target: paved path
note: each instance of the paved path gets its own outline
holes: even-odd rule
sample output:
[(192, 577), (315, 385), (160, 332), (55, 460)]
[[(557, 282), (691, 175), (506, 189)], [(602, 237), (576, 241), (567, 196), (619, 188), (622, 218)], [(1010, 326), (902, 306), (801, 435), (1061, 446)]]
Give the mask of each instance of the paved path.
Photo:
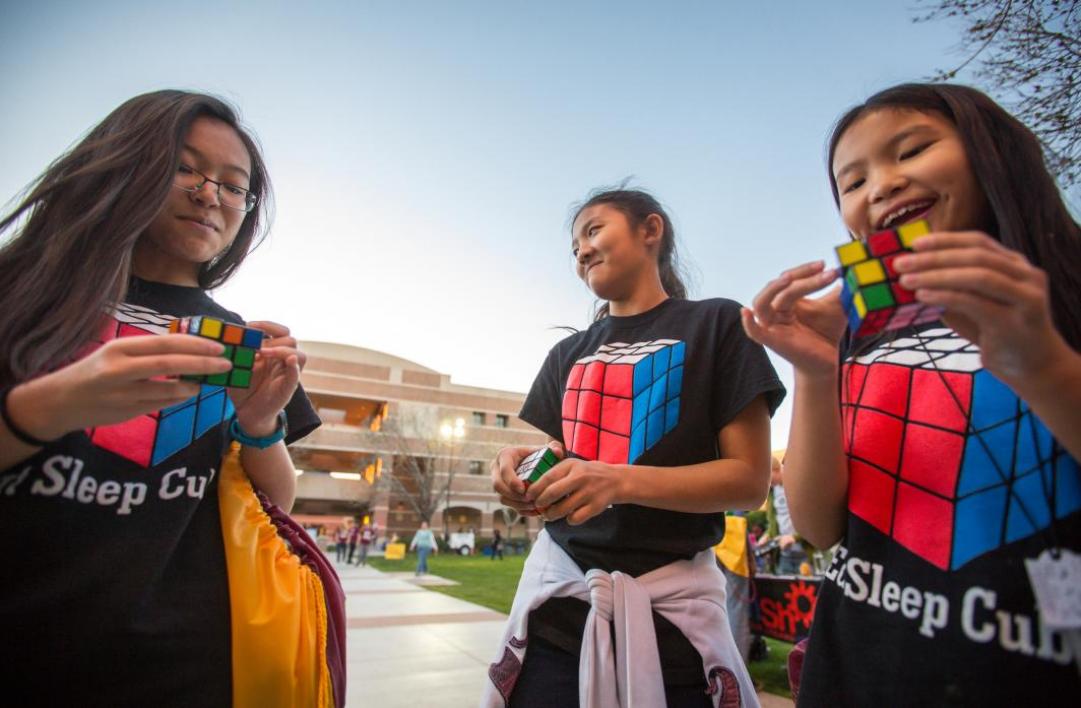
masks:
[[(379, 572), (369, 567), (359, 568), (337, 564), (346, 595), (348, 676), (347, 707), (352, 708), (416, 708), (421, 705), (442, 708), (476, 708), (486, 678), (488, 665), (502, 634), (505, 615), (480, 606), (425, 589), (414, 583), (411, 574)], [(791, 701), (763, 694), (760, 699), (764, 708), (782, 708), (792, 705)]]
[(494, 649), (501, 638), (505, 615), (477, 605), (424, 589), (405, 579), (368, 568), (358, 568), (339, 565), (338, 569), (346, 595), (348, 676), (347, 705), (351, 708), (415, 708), (420, 705), (454, 708), (473, 708), (477, 705)]

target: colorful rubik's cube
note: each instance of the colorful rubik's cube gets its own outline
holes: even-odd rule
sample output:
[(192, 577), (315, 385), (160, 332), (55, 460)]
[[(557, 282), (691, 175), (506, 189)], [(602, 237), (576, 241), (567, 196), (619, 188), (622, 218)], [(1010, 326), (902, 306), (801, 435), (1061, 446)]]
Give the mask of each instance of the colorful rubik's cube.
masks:
[(224, 387), (246, 388), (250, 386), (256, 351), (261, 348), (264, 334), (261, 330), (250, 328), (209, 317), (196, 316), (174, 320), (169, 325), (169, 330), (174, 333), (190, 334), (212, 339), (221, 343), (226, 347), (223, 356), (233, 362), (233, 369), (224, 373), (209, 375), (183, 375), (180, 379)]
[(603, 345), (595, 354), (578, 360), (571, 368), (564, 395), (562, 409), (563, 442), (570, 452), (586, 460), (597, 460), (614, 464), (633, 463), (678, 424), (685, 352), (685, 343), (677, 340), (659, 339), (635, 344), (615, 343)]
[(560, 461), (550, 448), (546, 447), (537, 450), (522, 460), (516, 470), (517, 475), (524, 483), (526, 487), (535, 482)]
[(948, 329), (935, 328), (887, 342), (846, 364), (842, 376), (842, 407), (849, 474), (848, 510), (919, 557), (943, 570), (956, 570), (979, 556), (1044, 531), (1057, 519), (1065, 519), (1081, 510), (1081, 469), (1023, 400), (982, 367), (978, 348)]
[(854, 336), (861, 337), (937, 320), (942, 314), (941, 308), (922, 304), (916, 300), (913, 292), (901, 286), (892, 260), (910, 250), (915, 240), (929, 232), (927, 221), (919, 220), (873, 234), (865, 241), (853, 241), (835, 248), (843, 273), (842, 304), (848, 317), (850, 328)]

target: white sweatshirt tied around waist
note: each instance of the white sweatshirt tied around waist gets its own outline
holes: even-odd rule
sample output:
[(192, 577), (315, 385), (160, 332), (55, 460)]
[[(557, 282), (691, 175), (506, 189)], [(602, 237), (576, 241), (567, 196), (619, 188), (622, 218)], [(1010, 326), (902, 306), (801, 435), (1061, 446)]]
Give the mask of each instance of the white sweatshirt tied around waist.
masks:
[(724, 577), (711, 550), (702, 551), (692, 559), (676, 561), (636, 578), (618, 571), (611, 573), (595, 569), (584, 572), (544, 530), (540, 532), (525, 565), (496, 661), (491, 665), (481, 704), (482, 708), (505, 708), (522, 666), (528, 644), (528, 614), (552, 597), (576, 597), (590, 604), (582, 641), (579, 671), (580, 708), (663, 708), (666, 704), (652, 609), (670, 621), (683, 633), (702, 657), (703, 671), (715, 708), (758, 707), (757, 695), (734, 641), (727, 619)]

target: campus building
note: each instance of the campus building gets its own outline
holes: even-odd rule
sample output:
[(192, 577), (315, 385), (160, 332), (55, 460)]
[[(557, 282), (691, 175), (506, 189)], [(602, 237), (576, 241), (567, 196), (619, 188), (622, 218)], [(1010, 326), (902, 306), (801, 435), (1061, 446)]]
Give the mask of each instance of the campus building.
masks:
[[(298, 471), (297, 500), (292, 514), (303, 523), (335, 525), (347, 516), (375, 523), (381, 536), (411, 537), (421, 521), (414, 502), (424, 505), (426, 493), (436, 494), (450, 482), (450, 494), (434, 507), (430, 526), (437, 532), (473, 529), (481, 537), (490, 537), (495, 528), (511, 538), (533, 537), (541, 526), (536, 518), (518, 520), (510, 530), (505, 511), (491, 487), (489, 467), (499, 449), (509, 445), (543, 446), (547, 437), (516, 417), (525, 396), (521, 393), (453, 384), (449, 375), (383, 352), (335, 343), (303, 342), (299, 345), (309, 358), (300, 380), (323, 421), (322, 427), (289, 448)], [(418, 470), (431, 474), (432, 487), (417, 489)], [(396, 475), (397, 485), (387, 475)]]

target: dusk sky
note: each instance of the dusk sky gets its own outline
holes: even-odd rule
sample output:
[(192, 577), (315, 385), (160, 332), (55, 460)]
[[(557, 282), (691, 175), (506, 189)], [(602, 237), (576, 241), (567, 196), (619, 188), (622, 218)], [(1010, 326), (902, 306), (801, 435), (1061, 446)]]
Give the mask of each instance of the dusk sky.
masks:
[[(671, 212), (695, 298), (722, 296), (746, 302), (783, 268), (830, 254), (846, 237), (829, 195), (824, 162), (825, 135), (839, 114), (874, 91), (957, 62), (957, 24), (914, 24), (918, 3), (548, 2), (220, 2), (207, 4), (5, 2), (0, 13), (0, 83), (7, 101), (0, 119), (0, 203), (13, 198), (55, 158), (126, 98), (163, 87), (215, 92), (236, 104), (264, 147), (277, 200), (272, 235), (215, 298), (247, 318), (283, 321), (302, 339), (340, 342), (386, 351), (449, 374), (458, 383), (526, 391), (549, 348), (564, 335), (555, 325), (586, 326), (594, 299), (573, 273), (567, 224), (571, 206), (594, 188), (623, 182), (651, 190)], [(774, 446), (786, 443), (789, 403), (775, 417)], [(791, 368), (775, 359), (784, 380), (791, 385)]]

